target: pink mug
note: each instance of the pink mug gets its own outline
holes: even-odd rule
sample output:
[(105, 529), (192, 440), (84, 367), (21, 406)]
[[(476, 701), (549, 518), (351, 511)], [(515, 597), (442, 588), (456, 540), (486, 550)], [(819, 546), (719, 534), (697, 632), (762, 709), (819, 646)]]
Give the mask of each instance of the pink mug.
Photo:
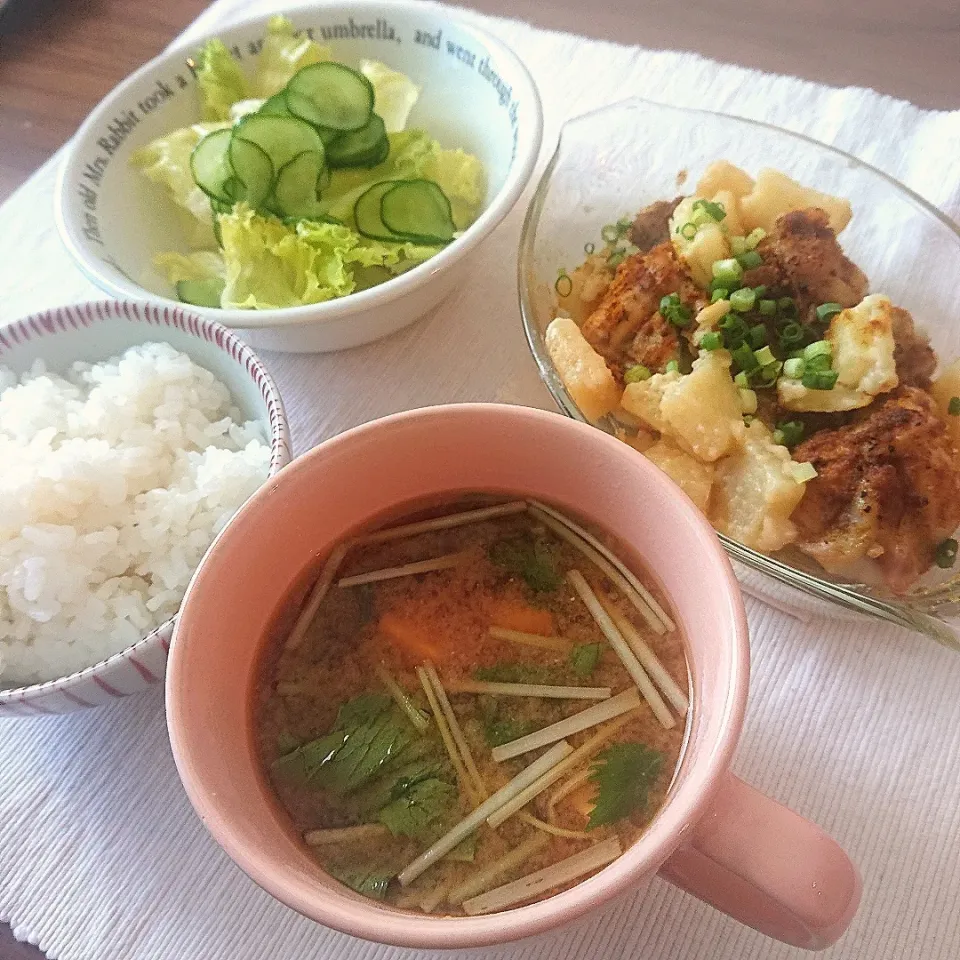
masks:
[[(749, 641), (741, 595), (726, 556), (705, 518), (667, 477), (628, 446), (590, 427), (554, 414), (517, 406), (469, 404), (420, 409), (369, 423), (319, 445), (268, 481), (218, 537), (187, 591), (170, 653), (166, 690), (168, 725), (178, 771), (197, 813), (223, 848), (255, 881), (285, 904), (321, 923), (368, 940), (420, 948), (459, 948), (494, 944), (548, 931), (621, 894), (639, 889), (656, 874), (779, 941), (811, 949), (827, 947), (845, 931), (855, 912), (862, 888), (855, 868), (841, 848), (821, 829), (736, 778), (728, 771), (741, 730), (748, 689)], [(667, 801), (638, 842), (598, 874), (547, 900), (492, 915), (469, 917), (428, 916), (402, 911), (359, 896), (324, 874), (292, 831), (257, 764), (252, 727), (252, 700), (258, 656), (292, 590), (306, 591), (308, 577), (336, 541), (412, 502), (470, 490), (540, 498), (617, 535), (625, 560), (637, 562), (659, 579), (683, 630), (692, 682), (692, 707), (684, 753)]]

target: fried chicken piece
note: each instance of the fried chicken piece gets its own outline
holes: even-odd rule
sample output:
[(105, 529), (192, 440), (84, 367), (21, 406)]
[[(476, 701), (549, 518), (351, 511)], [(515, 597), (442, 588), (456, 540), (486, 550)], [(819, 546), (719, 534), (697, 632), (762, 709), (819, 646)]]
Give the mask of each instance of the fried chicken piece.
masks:
[(675, 209), (683, 198), (678, 197), (671, 201), (657, 201), (647, 206), (637, 214), (630, 228), (629, 239), (641, 252), (646, 253), (655, 246), (669, 239), (669, 220)]
[(618, 267), (613, 280), (597, 306), (583, 324), (582, 333), (591, 346), (603, 357), (616, 377), (621, 380), (625, 369), (638, 362), (654, 370), (661, 370), (665, 363), (677, 355), (679, 347), (678, 331), (659, 314), (659, 305), (663, 295), (679, 293), (681, 301), (695, 313), (706, 303), (703, 293), (695, 285), (678, 259), (671, 244), (665, 241), (645, 254), (638, 253), (626, 258)]
[(797, 300), (801, 315), (805, 315), (810, 307), (829, 302), (839, 303), (843, 307), (851, 307), (860, 302), (867, 290), (868, 282), (862, 271), (844, 255), (824, 211), (818, 208), (788, 212), (777, 219), (774, 230), (758, 244), (757, 251), (764, 260), (763, 265), (745, 273), (743, 283), (748, 286), (762, 284), (779, 293), (785, 289)]
[(915, 386), (925, 390), (929, 390), (937, 363), (936, 355), (929, 343), (929, 338), (923, 333), (916, 330), (913, 318), (909, 312), (899, 307), (892, 307), (891, 311), (893, 319), (892, 330), (895, 343), (894, 359), (899, 380), (901, 385)]
[(819, 475), (808, 483), (805, 496), (791, 516), (800, 533), (797, 546), (828, 570), (839, 571), (843, 566), (865, 557), (875, 558), (890, 589), (903, 594), (933, 563), (936, 547), (960, 525), (960, 459), (931, 396), (915, 387), (904, 387), (870, 406), (858, 421), (836, 429), (820, 431), (795, 448), (792, 459), (812, 462)]

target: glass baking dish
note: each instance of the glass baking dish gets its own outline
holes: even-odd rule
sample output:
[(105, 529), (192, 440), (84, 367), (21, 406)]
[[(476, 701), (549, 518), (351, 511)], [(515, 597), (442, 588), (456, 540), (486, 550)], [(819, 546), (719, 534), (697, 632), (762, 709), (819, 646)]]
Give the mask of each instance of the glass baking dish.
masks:
[[(542, 378), (561, 409), (571, 417), (586, 420), (566, 391), (544, 347), (544, 331), (555, 315), (554, 285), (560, 268), (572, 270), (584, 259), (584, 244), (599, 241), (600, 228), (653, 202), (690, 192), (703, 169), (713, 160), (726, 159), (754, 174), (763, 166), (780, 169), (807, 186), (850, 199), (855, 215), (840, 239), (846, 253), (869, 276), (871, 292), (886, 293), (892, 301), (910, 311), (942, 360), (960, 356), (960, 227), (900, 183), (850, 155), (799, 134), (743, 118), (631, 98), (568, 121), (536, 191), (523, 226), (518, 269), (519, 296), (526, 336)], [(746, 589), (777, 606), (800, 613), (835, 616), (873, 616), (931, 636), (947, 646), (960, 650), (956, 628), (960, 619), (960, 573), (936, 570), (925, 575), (908, 595), (894, 595), (884, 587), (833, 576), (795, 550), (768, 556), (720, 535)], [(613, 420), (594, 425), (613, 433)]]

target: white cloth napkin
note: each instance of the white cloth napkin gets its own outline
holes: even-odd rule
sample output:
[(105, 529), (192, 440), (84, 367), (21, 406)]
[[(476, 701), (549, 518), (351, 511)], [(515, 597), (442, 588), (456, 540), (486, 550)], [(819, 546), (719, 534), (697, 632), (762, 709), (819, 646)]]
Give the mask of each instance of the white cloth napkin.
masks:
[[(99, 710), (59, 718), (0, 720), (0, 918), (56, 960), (295, 960), (412, 960), (429, 954), (370, 945), (316, 926), (271, 899), (231, 864), (194, 816), (177, 779), (166, 738), (160, 691)], [(753, 676), (748, 720), (734, 768), (742, 777), (826, 827), (859, 863), (865, 886), (863, 905), (847, 936), (823, 956), (851, 960), (957, 960), (960, 941), (960, 658), (921, 637), (875, 623), (796, 619), (749, 600), (753, 645)], [(630, 94), (724, 110), (771, 121), (836, 144), (891, 173), (956, 218), (960, 213), (960, 113), (931, 113), (864, 89), (834, 89), (709, 62), (689, 54), (658, 53), (539, 31), (520, 23), (476, 17), (524, 57), (541, 89), (546, 113), (545, 157), (564, 118)], [(485, 399), (552, 407), (524, 343), (516, 302), (514, 263), (524, 200), (478, 256), (469, 282), (433, 317), (381, 343), (331, 356), (266, 356), (285, 399), (298, 452), (351, 425), (402, 409), (447, 401)], [(782, 960), (804, 956), (738, 925), (657, 880), (644, 897), (626, 897), (606, 911), (548, 937), (483, 953), (504, 960)], [(47, 306), (101, 296), (71, 264), (56, 235), (50, 203), (55, 170), (51, 162), (0, 210), (0, 321)], [(190, 36), (276, 4), (220, 0), (190, 30)]]

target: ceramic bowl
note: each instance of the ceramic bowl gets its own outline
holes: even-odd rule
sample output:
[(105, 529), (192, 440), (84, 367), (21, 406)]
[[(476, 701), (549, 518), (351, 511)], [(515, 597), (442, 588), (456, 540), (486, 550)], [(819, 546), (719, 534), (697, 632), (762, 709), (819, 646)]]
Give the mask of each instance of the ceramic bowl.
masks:
[[(728, 561), (708, 524), (676, 486), (623, 443), (559, 415), (517, 406), (464, 403), (416, 410), (369, 423), (327, 441), (300, 458), (242, 508), (210, 550), (187, 592), (171, 649), (166, 688), (168, 728), (179, 773), (198, 815), (226, 851), (255, 881), (287, 905), (328, 926), (370, 940), (424, 949), (486, 946), (543, 932), (606, 904), (618, 894), (638, 893), (656, 873), (745, 922), (789, 943), (820, 948), (840, 937), (857, 907), (860, 880), (846, 855), (820, 829), (733, 777), (728, 769), (741, 727), (747, 694), (749, 647), (744, 608)], [(261, 652), (277, 635), (292, 600), (305, 594), (330, 550), (341, 540), (419, 503), (472, 490), (544, 500), (600, 530), (616, 531), (619, 556), (659, 580), (677, 618), (689, 665), (691, 694), (683, 756), (665, 803), (641, 838), (612, 864), (570, 889), (536, 903), (485, 916), (457, 917), (412, 913), (362, 897), (322, 872), (275, 799), (257, 757), (253, 711)]]
[[(0, 365), (19, 373), (26, 372), (39, 359), (53, 372), (62, 371), (78, 360), (93, 362), (113, 356), (130, 347), (152, 341), (165, 341), (211, 372), (228, 387), (245, 418), (260, 421), (271, 445), (270, 476), (275, 475), (290, 459), (290, 443), (282, 401), (273, 380), (253, 351), (222, 325), (184, 309), (121, 301), (106, 301), (52, 309), (0, 327)], [(43, 683), (0, 690), (0, 716), (60, 713), (107, 703), (114, 699), (146, 690), (162, 681), (174, 622), (172, 618), (135, 644), (83, 670)]]
[[(436, 306), (458, 283), (477, 248), (513, 207), (530, 177), (541, 143), (542, 117), (537, 89), (521, 61), (503, 44), (446, 8), (407, 1), (355, 0), (349, 3), (323, 2), (285, 11), (295, 25), (332, 47), (337, 60), (354, 65), (362, 58), (378, 59), (410, 76), (423, 90), (407, 126), (425, 128), (445, 146), (460, 147), (481, 158), (486, 174), (486, 195), (479, 218), (460, 237), (427, 262), (379, 286), (340, 299), (302, 307), (264, 311), (193, 308), (202, 315), (243, 331), (245, 339), (257, 348), (300, 352), (337, 350), (375, 340), (403, 328)], [(162, 190), (129, 165), (130, 154), (149, 142), (200, 119), (194, 80), (187, 62), (201, 40), (158, 56), (113, 90), (89, 116), (67, 148), (56, 191), (56, 217), (62, 238), (85, 275), (113, 296), (156, 300), (168, 306), (179, 306), (172, 286), (153, 268), (153, 256), (162, 251), (190, 252), (178, 212)], [(241, 66), (250, 71), (269, 18), (261, 17), (216, 32), (240, 57)]]
[[(523, 227), (518, 278), (524, 329), (542, 378), (562, 410), (570, 416), (587, 421), (566, 390), (545, 348), (543, 334), (556, 313), (554, 288), (559, 268), (572, 269), (584, 259), (585, 243), (601, 244), (600, 227), (651, 203), (690, 190), (707, 164), (722, 157), (753, 173), (770, 166), (818, 189), (850, 199), (855, 216), (840, 238), (846, 254), (868, 274), (871, 292), (884, 293), (909, 311), (945, 362), (960, 356), (960, 286), (954, 281), (960, 270), (960, 228), (937, 209), (884, 173), (841, 151), (793, 132), (734, 116), (671, 106), (633, 98), (568, 121), (563, 127), (556, 150), (538, 186)], [(874, 616), (926, 634), (959, 651), (960, 582), (953, 572), (930, 571), (907, 596), (896, 596), (874, 583), (831, 575), (795, 550), (768, 556), (721, 535), (745, 588), (776, 606), (818, 616)], [(615, 425), (606, 418), (594, 425), (612, 433)]]

